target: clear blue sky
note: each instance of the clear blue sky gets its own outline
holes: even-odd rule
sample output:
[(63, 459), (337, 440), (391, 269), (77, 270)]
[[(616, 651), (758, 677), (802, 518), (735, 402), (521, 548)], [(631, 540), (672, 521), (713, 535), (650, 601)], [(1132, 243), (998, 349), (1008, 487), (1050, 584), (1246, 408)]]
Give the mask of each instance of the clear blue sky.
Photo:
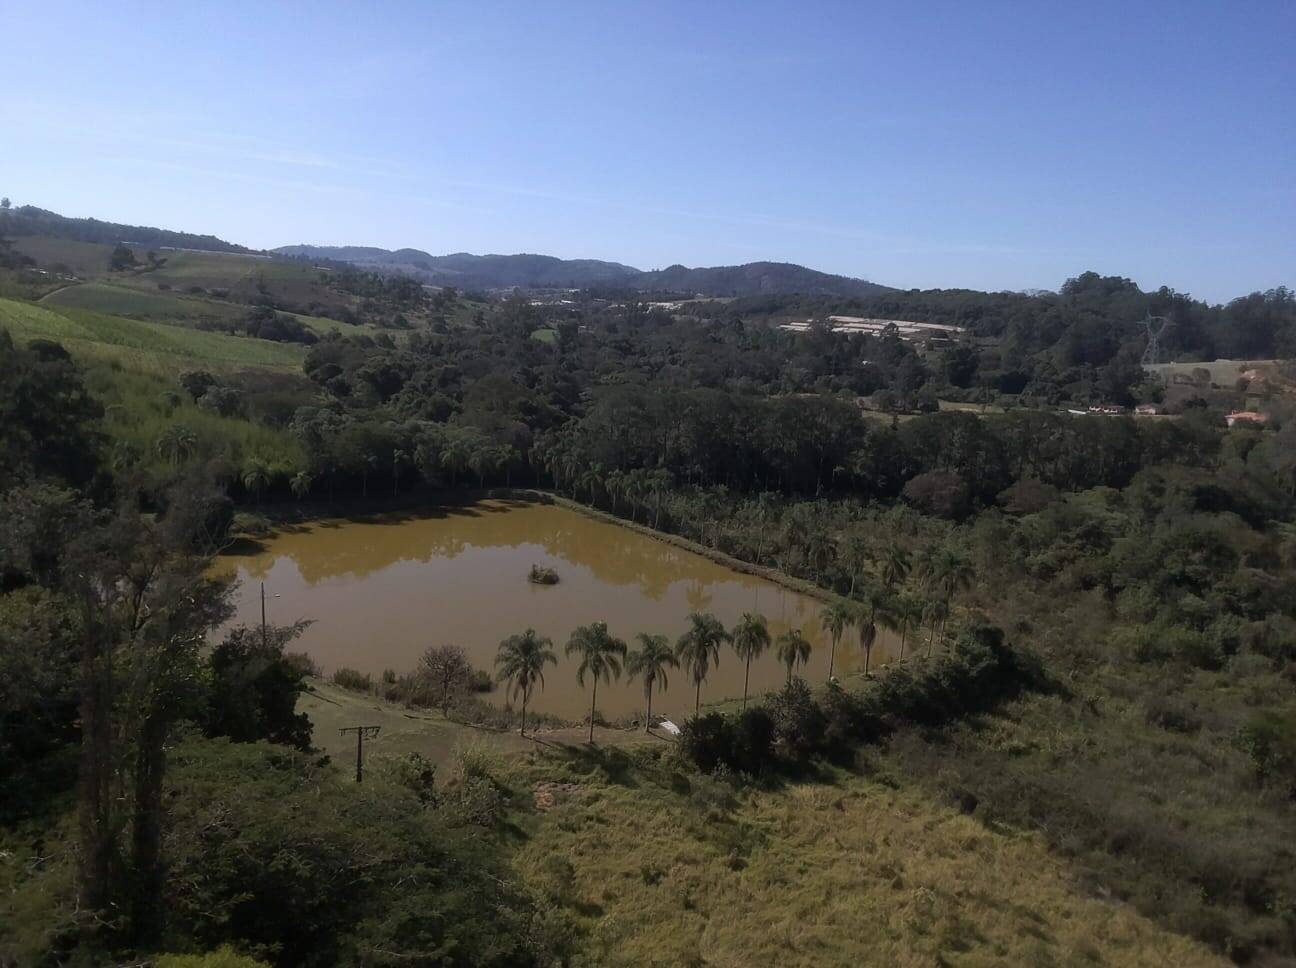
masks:
[(782, 259), (903, 287), (1053, 288), (1088, 267), (1216, 300), (1296, 280), (1296, 2), (961, 3), (552, 2), (217, 4), (43, 3), (0, 0), (0, 194), (70, 214), (207, 232), (258, 247), (303, 242), (605, 258), (648, 268)]

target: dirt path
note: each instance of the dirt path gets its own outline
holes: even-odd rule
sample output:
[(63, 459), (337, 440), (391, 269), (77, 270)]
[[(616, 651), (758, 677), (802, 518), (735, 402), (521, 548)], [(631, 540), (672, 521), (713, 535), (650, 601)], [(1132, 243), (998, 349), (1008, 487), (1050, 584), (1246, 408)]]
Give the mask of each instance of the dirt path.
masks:
[[(457, 746), (479, 744), (501, 751), (525, 751), (547, 746), (558, 748), (586, 745), (588, 737), (588, 727), (570, 727), (538, 730), (524, 737), (513, 731), (506, 732), (449, 721), (436, 712), (413, 710), (370, 696), (348, 691), (321, 680), (311, 679), (312, 691), (301, 696), (297, 709), (309, 716), (314, 727), (313, 742), (340, 763), (353, 762), (356, 745), (354, 735), (343, 737), (337, 732), (342, 727), (368, 725), (381, 726), (378, 738), (366, 741), (366, 758), (372, 754), (417, 752), (439, 766), (450, 761)], [(663, 734), (646, 734), (640, 730), (595, 727), (595, 744), (602, 746), (619, 746), (671, 742)]]
[(42, 303), (59, 293), (68, 289), (73, 288), (82, 284), (81, 282), (74, 282), (60, 287), (45, 294), (37, 300), (38, 303)]

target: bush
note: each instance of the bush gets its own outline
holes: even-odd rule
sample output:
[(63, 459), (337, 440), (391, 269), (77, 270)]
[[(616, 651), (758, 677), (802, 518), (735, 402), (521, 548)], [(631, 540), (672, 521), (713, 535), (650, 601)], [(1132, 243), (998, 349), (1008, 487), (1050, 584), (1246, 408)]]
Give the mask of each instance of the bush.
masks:
[(515, 965), (544, 959), (527, 941), (532, 902), (510, 882), (494, 848), (482, 840), (448, 835), (441, 824), (429, 823), (417, 794), (374, 773), (362, 787), (338, 781), (335, 771), (304, 755), (263, 744), (234, 745), (222, 741), (192, 740), (175, 748), (168, 777), (168, 928), (174, 946), (210, 948), (226, 944), (281, 965), (372, 963), (372, 953), (381, 949), (401, 963), (428, 963), (427, 952), (437, 952), (437, 965)]
[[(886, 735), (894, 726), (904, 723), (938, 726), (965, 715), (990, 708), (1029, 689), (1050, 689), (1037, 660), (1005, 645), (1001, 629), (990, 625), (978, 625), (956, 632), (949, 652), (914, 672), (904, 665), (893, 667), (863, 696), (850, 694), (832, 685), (818, 701), (803, 680), (795, 679), (763, 705), (735, 717), (714, 713), (688, 720), (681, 732), (678, 750), (702, 772), (711, 774), (720, 768), (758, 775), (767, 765), (780, 761), (786, 769), (801, 769), (815, 755), (845, 753), (852, 742), (872, 742)], [(778, 754), (778, 761), (770, 752), (771, 746)]]
[(269, 968), (269, 963), (238, 954), (234, 949), (228, 946), (223, 946), (215, 951), (203, 954), (166, 954), (158, 956), (151, 961), (156, 968)]
[(372, 691), (373, 684), (371, 675), (348, 667), (342, 667), (334, 671), (330, 678), (333, 684), (348, 690), (367, 693)]
[(1169, 696), (1153, 696), (1145, 702), (1145, 721), (1149, 724), (1174, 732), (1189, 734), (1197, 732), (1202, 726), (1202, 720), (1193, 707), (1182, 701)]

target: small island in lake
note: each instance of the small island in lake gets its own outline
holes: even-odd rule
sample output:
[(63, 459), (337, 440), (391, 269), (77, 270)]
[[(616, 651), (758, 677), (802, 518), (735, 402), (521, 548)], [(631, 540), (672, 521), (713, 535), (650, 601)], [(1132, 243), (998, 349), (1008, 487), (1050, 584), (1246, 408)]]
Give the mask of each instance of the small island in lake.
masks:
[(544, 585), (554, 585), (558, 583), (560, 579), (556, 571), (551, 568), (538, 566), (533, 564), (528, 574), (528, 581), (533, 584)]

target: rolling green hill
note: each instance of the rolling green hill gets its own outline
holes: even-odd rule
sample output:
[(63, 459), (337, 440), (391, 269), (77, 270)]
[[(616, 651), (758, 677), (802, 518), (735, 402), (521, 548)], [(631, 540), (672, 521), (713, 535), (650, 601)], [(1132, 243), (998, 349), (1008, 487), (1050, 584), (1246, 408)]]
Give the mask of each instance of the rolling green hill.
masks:
[(133, 320), (75, 308), (56, 309), (0, 298), (0, 325), (18, 340), (41, 338), (59, 341), (76, 357), (92, 360), (114, 361), (146, 372), (173, 373), (199, 365), (216, 369), (256, 366), (297, 371), (305, 354), (305, 348), (295, 344), (278, 343), (139, 320)]

